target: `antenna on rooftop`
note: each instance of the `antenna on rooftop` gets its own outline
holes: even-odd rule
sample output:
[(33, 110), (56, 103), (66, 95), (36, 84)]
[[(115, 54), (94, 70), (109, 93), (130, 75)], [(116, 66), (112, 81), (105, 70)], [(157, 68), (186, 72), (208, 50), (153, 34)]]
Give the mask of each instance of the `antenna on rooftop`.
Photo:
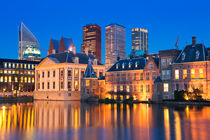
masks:
[(175, 45), (176, 49), (178, 49), (178, 47), (179, 35), (178, 35)]

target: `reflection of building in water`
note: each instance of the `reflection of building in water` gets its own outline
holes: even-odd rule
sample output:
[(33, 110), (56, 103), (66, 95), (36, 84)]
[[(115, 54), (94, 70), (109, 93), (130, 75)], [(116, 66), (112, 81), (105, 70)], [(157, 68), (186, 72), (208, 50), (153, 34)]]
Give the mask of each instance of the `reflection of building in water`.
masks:
[(11, 138), (10, 135), (11, 133), (16, 131), (17, 130), (20, 132), (28, 131), (33, 129), (34, 125), (34, 111), (32, 103), (28, 103), (26, 104), (20, 103), (22, 104), (15, 105), (1, 106), (0, 109), (0, 139)]

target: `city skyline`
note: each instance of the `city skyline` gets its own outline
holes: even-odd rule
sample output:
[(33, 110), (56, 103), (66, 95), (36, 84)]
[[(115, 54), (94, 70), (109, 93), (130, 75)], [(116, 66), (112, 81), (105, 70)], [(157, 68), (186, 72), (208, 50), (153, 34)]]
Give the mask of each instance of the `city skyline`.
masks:
[[(161, 1), (162, 2), (150, 1), (146, 2), (136, 1), (127, 4), (125, 3), (120, 4), (120, 8), (115, 6), (118, 2), (114, 2), (112, 6), (109, 7), (110, 10), (105, 12), (106, 6), (96, 7), (95, 9), (91, 9), (85, 14), (86, 16), (83, 15), (83, 10), (79, 11), (74, 7), (86, 9), (83, 7), (88, 3), (77, 2), (73, 2), (70, 10), (67, 8), (69, 4), (63, 5), (64, 1), (60, 2), (58, 5), (65, 7), (59, 11), (57, 10), (53, 11), (48, 9), (57, 7), (56, 1), (44, 2), (40, 5), (41, 1), (36, 1), (31, 7), (37, 7), (37, 10), (32, 11), (33, 8), (26, 6), (30, 3), (24, 1), (11, 5), (5, 1), (1, 4), (5, 6), (0, 9), (1, 14), (0, 16), (3, 22), (0, 23), (1, 27), (3, 27), (0, 36), (2, 40), (2, 46), (4, 46), (0, 54), (3, 59), (8, 57), (14, 59), (18, 58), (18, 26), (22, 20), (39, 40), (40, 49), (48, 49), (50, 38), (60, 38), (61, 36), (65, 36), (74, 40), (77, 52), (80, 52), (80, 47), (82, 43), (82, 27), (87, 24), (92, 23), (98, 24), (102, 30), (102, 63), (105, 64), (105, 26), (111, 23), (117, 23), (126, 27), (126, 51), (128, 55), (131, 50), (131, 29), (138, 27), (148, 29), (149, 33), (149, 53), (156, 53), (160, 50), (169, 49), (173, 49), (178, 35), (180, 35), (178, 45), (181, 50), (187, 44), (191, 42), (190, 38), (193, 36), (198, 36), (197, 42), (203, 42), (208, 47), (210, 44), (208, 41), (210, 29), (208, 25), (209, 21), (206, 17), (208, 17), (208, 6), (209, 2), (203, 1), (199, 3), (187, 0), (183, 1), (180, 0), (175, 2)], [(147, 10), (143, 16), (136, 13), (140, 12)], [(135, 7), (140, 4), (145, 5), (140, 9)], [(48, 52), (41, 52), (42, 56), (46, 56)], [(98, 10), (95, 15), (90, 14), (92, 13)], [(129, 8), (125, 11), (123, 9), (125, 8)], [(113, 16), (107, 16), (113, 13)], [(94, 2), (93, 0), (94, 5), (98, 5)], [(194, 8), (198, 9), (195, 12)], [(199, 22), (204, 21), (206, 22)]]

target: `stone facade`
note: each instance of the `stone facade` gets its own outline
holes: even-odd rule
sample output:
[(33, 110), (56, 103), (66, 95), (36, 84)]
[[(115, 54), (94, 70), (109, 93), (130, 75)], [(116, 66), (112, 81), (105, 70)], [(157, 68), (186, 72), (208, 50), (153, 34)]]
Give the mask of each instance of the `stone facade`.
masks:
[(93, 58), (93, 67), (96, 73), (96, 76), (99, 77), (105, 75), (105, 66), (100, 63), (91, 55), (87, 55), (83, 53), (77, 54), (73, 54), (73, 52), (63, 52), (66, 54), (60, 53), (62, 54), (56, 54), (49, 56), (42, 61), (36, 68), (35, 73), (35, 81), (36, 85), (35, 86), (34, 99), (49, 100), (80, 100), (81, 80), (84, 74), (88, 62), (88, 58)]

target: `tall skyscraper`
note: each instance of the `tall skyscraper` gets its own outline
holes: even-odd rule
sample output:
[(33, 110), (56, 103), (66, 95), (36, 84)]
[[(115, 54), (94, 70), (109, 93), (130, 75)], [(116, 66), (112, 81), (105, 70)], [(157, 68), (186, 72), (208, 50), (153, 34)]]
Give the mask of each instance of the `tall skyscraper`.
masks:
[(139, 28), (134, 28), (136, 29), (132, 29), (132, 50), (134, 51), (138, 51), (140, 50), (147, 54), (148, 54), (148, 30)]
[(111, 24), (107, 26), (106, 27), (105, 36), (105, 40), (106, 56), (105, 55), (106, 70), (108, 70), (111, 66), (115, 64), (119, 58), (122, 59), (126, 59), (125, 42), (125, 27), (122, 26), (117, 24)]
[(101, 63), (101, 28), (96, 24), (92, 24), (94, 25), (87, 25), (83, 27), (83, 44), (81, 46), (81, 52), (85, 52), (86, 51), (91, 52)]
[(21, 24), (19, 28), (19, 51), (18, 56), (19, 60), (26, 60), (37, 61), (41, 60), (41, 52), (40, 52), (38, 40), (36, 38), (32, 33), (23, 23), (22, 21)]

